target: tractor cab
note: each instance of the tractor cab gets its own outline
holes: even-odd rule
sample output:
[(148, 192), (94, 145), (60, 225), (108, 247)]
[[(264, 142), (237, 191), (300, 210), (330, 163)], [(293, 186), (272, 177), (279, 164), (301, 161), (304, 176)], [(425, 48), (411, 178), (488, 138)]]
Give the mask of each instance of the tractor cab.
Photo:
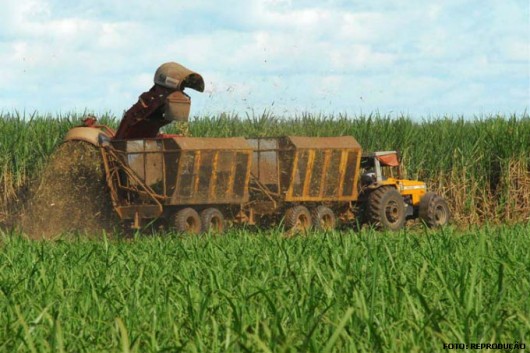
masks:
[(363, 153), (361, 160), (361, 188), (371, 190), (386, 186), (395, 187), (398, 192), (403, 196), (407, 204), (414, 206), (419, 205), (421, 199), (426, 192), (426, 186), (424, 182), (413, 180), (403, 179), (403, 172), (398, 151), (379, 151), (375, 152)]
[(361, 168), (361, 185), (366, 186), (376, 183), (380, 183), (391, 178), (401, 179), (402, 172), (399, 157), (399, 153), (396, 151), (381, 151), (377, 152), (363, 153), (360, 166)]

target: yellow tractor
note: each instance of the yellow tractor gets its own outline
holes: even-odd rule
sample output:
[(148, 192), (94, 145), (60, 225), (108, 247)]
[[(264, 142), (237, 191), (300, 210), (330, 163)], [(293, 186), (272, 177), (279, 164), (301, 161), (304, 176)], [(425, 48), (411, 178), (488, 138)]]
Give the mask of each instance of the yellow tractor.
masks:
[(425, 183), (420, 181), (403, 179), (398, 151), (379, 151), (381, 152), (364, 153), (361, 159), (360, 196), (364, 210), (365, 221), (381, 229), (397, 230), (401, 228), (407, 219), (420, 218), (428, 227), (437, 227), (446, 225), (450, 218), (450, 212), (446, 201), (440, 196), (432, 192), (427, 192)]

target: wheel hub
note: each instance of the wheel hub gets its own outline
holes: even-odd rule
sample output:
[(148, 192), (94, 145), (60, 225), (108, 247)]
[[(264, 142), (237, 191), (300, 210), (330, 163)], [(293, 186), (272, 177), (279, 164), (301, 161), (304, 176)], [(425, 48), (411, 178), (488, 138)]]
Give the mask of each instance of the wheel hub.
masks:
[(388, 204), (385, 211), (387, 219), (391, 222), (394, 223), (399, 220), (400, 215), (399, 213), (399, 209), (397, 204), (393, 202), (392, 202)]
[(296, 224), (296, 228), (301, 230), (305, 230), (308, 226), (308, 220), (304, 215), (300, 215), (297, 220)]
[(190, 218), (187, 218), (186, 222), (187, 226), (187, 230), (194, 230), (196, 225), (195, 222), (195, 221), (192, 217), (188, 217)]
[(325, 215), (321, 218), (320, 223), (322, 227), (322, 228), (327, 229), (331, 227), (332, 221), (331, 217), (329, 215)]
[(445, 210), (442, 206), (437, 206), (434, 213), (435, 219), (438, 224), (442, 224), (446, 222), (447, 216)]

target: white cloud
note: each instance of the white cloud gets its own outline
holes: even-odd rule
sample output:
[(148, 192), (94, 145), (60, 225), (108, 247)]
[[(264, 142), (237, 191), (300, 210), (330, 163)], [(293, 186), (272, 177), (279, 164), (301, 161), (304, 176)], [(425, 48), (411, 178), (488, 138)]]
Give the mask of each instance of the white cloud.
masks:
[[(502, 52), (504, 52), (506, 60), (511, 61), (517, 61), (529, 63), (530, 59), (530, 37), (526, 42), (520, 38), (508, 38), (504, 43)], [(530, 27), (529, 29), (529, 38), (530, 36)]]
[(492, 1), (489, 7), (477, 0), (430, 3), (421, 1), (394, 2), (379, 0), (373, 2), (261, 0), (243, 0), (178, 2), (163, 0), (153, 3), (137, 0), (128, 1), (82, 0), (72, 3), (61, 0), (5, 0), (0, 17), (2, 24), (0, 31), (0, 108), (36, 109), (53, 112), (87, 108), (99, 111), (113, 110), (118, 113), (132, 105), (140, 93), (151, 85), (153, 72), (163, 61), (174, 60), (202, 73), (207, 83), (205, 95), (193, 94), (193, 112), (240, 111), (273, 107), (282, 113), (315, 109), (319, 111), (403, 111), (419, 114), (426, 112), (472, 113), (476, 110), (526, 109), (530, 100), (529, 35), (528, 3)]

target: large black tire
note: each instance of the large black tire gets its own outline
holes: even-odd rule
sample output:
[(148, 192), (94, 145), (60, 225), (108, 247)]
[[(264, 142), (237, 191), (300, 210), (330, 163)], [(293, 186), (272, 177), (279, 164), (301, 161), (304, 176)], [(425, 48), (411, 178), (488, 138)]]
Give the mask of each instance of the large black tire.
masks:
[(396, 231), (403, 227), (405, 220), (405, 204), (402, 196), (395, 188), (389, 187), (380, 187), (370, 193), (368, 200), (368, 206), (367, 210), (369, 223), (378, 229)]
[(335, 229), (336, 225), (336, 217), (333, 211), (329, 208), (325, 206), (319, 206), (311, 210), (311, 215), (313, 226), (317, 231), (329, 231)]
[(284, 223), (285, 229), (289, 234), (304, 233), (310, 230), (312, 224), (311, 219), (311, 215), (308, 209), (303, 206), (299, 205), (290, 208), (286, 211), (284, 219)]
[(201, 224), (201, 220), (198, 213), (194, 209), (190, 208), (185, 208), (176, 212), (174, 216), (173, 224), (176, 231), (180, 233), (195, 234), (200, 234), (202, 229)]
[(224, 216), (220, 210), (216, 208), (207, 208), (201, 212), (200, 216), (202, 225), (202, 229), (205, 233), (209, 232), (218, 234), (222, 234), (224, 232), (225, 224)]
[(427, 226), (432, 228), (444, 226), (448, 224), (451, 216), (449, 208), (445, 200), (440, 196), (432, 192), (427, 192), (422, 198), (420, 202), (419, 209), (419, 217)]

